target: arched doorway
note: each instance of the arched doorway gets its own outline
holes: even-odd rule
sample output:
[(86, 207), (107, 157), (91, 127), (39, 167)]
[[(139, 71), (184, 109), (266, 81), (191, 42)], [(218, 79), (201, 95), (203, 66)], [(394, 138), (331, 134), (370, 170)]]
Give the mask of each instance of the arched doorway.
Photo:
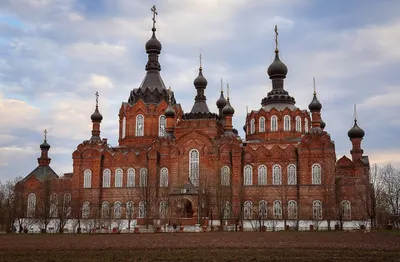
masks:
[(182, 218), (192, 218), (193, 216), (194, 211), (193, 210), (193, 205), (191, 201), (189, 199), (185, 198), (181, 198), (179, 201), (178, 206), (180, 209), (179, 216)]

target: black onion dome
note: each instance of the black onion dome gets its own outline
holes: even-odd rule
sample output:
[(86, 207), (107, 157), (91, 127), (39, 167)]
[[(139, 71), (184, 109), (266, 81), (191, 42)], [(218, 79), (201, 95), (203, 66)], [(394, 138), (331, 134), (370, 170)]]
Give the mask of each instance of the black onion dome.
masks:
[(310, 111), (320, 110), (322, 109), (322, 105), (318, 100), (315, 93), (314, 94), (313, 99), (309, 105), (309, 107), (308, 105)]
[(244, 132), (246, 133), (247, 127), (245, 124), (243, 127)]
[(320, 128), (323, 129), (325, 128), (326, 124), (321, 118), (320, 124)]
[(103, 117), (100, 113), (98, 109), (98, 106), (96, 106), (96, 108), (94, 112), (91, 116), (91, 120), (94, 122), (98, 122), (102, 121)]
[(222, 110), (223, 115), (233, 115), (235, 111), (233, 107), (231, 105), (229, 99), (228, 99), (225, 106)]
[(165, 111), (164, 114), (166, 117), (175, 117), (175, 112), (171, 105), (169, 103), (169, 105)]
[(41, 149), (43, 150), (44, 149), (48, 149), (46, 150), (50, 149), (50, 145), (48, 144), (46, 140), (44, 140), (44, 141), (40, 146)]
[(280, 60), (279, 55), (279, 51), (275, 51), (275, 59), (272, 63), (268, 68), (267, 72), (271, 79), (276, 78), (285, 78), (287, 74), (288, 70), (287, 66)]
[(357, 120), (354, 121), (354, 126), (348, 131), (348, 135), (350, 139), (357, 138), (363, 138), (365, 134), (365, 133), (357, 124)]
[(194, 81), (194, 83), (193, 81), (195, 87), (197, 88), (198, 87), (206, 87), (208, 82), (207, 81), (205, 77), (203, 76), (202, 72), (202, 68), (200, 68), (199, 71), (199, 73), (197, 77)]
[(221, 93), (220, 97), (217, 101), (216, 103), (217, 107), (217, 108), (221, 109), (224, 108), (227, 102), (228, 101), (224, 98), (223, 93), (223, 91), (221, 91)]
[(154, 28), (152, 28), (153, 33), (151, 38), (146, 42), (145, 47), (147, 53), (152, 52), (156, 52), (160, 53), (162, 48), (162, 46), (159, 40), (156, 38), (155, 33), (156, 29)]

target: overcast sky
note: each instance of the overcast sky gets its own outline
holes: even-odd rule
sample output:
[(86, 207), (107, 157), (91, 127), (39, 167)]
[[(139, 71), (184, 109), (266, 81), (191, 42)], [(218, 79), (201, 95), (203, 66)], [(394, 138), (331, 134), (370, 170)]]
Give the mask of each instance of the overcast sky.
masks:
[(19, 175), (25, 176), (37, 166), (37, 159), (40, 155), (39, 145), (43, 140), (43, 130), (47, 127), (52, 168), (59, 174), (72, 172), (72, 153), (80, 142), (91, 137), (90, 116), (94, 110), (95, 92), (99, 91), (100, 110), (104, 117), (101, 127), (101, 137), (107, 137), (112, 145), (117, 145), (118, 113), (122, 101), (127, 101), (130, 90), (139, 86), (145, 74), (144, 68), (147, 58), (143, 46), (150, 36), (151, 7), (154, 3), (158, 9), (157, 36), (163, 46), (160, 60), (164, 82), (174, 90), (177, 102), (181, 103), (185, 112), (190, 111), (196, 93), (192, 83), (198, 72), (198, 56), (201, 51), (203, 58), (203, 72), (209, 83), (206, 92), (209, 108), (216, 112), (215, 103), (219, 95), (221, 77), (231, 85), (231, 104), (235, 109), (234, 126), (242, 136), (247, 104), (249, 109), (258, 110), (262, 99), (272, 87), (266, 71), (274, 56), (274, 25), (278, 25), (281, 58), (289, 70), (285, 84), (286, 90), (296, 98), (296, 105), (305, 110), (312, 98), (312, 77), (316, 77), (318, 97), (323, 105), (322, 116), (327, 125), (326, 130), (335, 142), (338, 160), (343, 154), (349, 155), (351, 147), (347, 132), (352, 125), (353, 104), (357, 104), (359, 123), (366, 133), (362, 145), (365, 154), (370, 156), (371, 163), (391, 163), (400, 168), (400, 76), (400, 16), (400, 1), (349, 0), (294, 0), (290, 1), (272, 0), (154, 0), (0, 0), (0, 180), (7, 180)]

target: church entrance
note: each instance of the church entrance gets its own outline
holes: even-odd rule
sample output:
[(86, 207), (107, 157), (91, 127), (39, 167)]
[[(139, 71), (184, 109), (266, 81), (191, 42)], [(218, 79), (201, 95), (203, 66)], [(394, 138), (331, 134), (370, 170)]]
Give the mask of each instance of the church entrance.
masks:
[(193, 207), (191, 201), (186, 198), (182, 198), (184, 199), (181, 199), (181, 218), (192, 218), (193, 216)]

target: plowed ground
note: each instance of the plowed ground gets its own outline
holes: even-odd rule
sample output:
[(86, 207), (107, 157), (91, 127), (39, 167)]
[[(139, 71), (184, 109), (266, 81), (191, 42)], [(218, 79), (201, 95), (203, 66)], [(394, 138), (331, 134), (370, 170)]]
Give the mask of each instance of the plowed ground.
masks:
[(25, 235), (0, 235), (0, 261), (400, 261), (400, 234), (393, 232), (376, 232), (370, 233), (352, 232), (225, 232), (209, 233), (127, 234), (89, 234), (73, 235), (69, 234)]

